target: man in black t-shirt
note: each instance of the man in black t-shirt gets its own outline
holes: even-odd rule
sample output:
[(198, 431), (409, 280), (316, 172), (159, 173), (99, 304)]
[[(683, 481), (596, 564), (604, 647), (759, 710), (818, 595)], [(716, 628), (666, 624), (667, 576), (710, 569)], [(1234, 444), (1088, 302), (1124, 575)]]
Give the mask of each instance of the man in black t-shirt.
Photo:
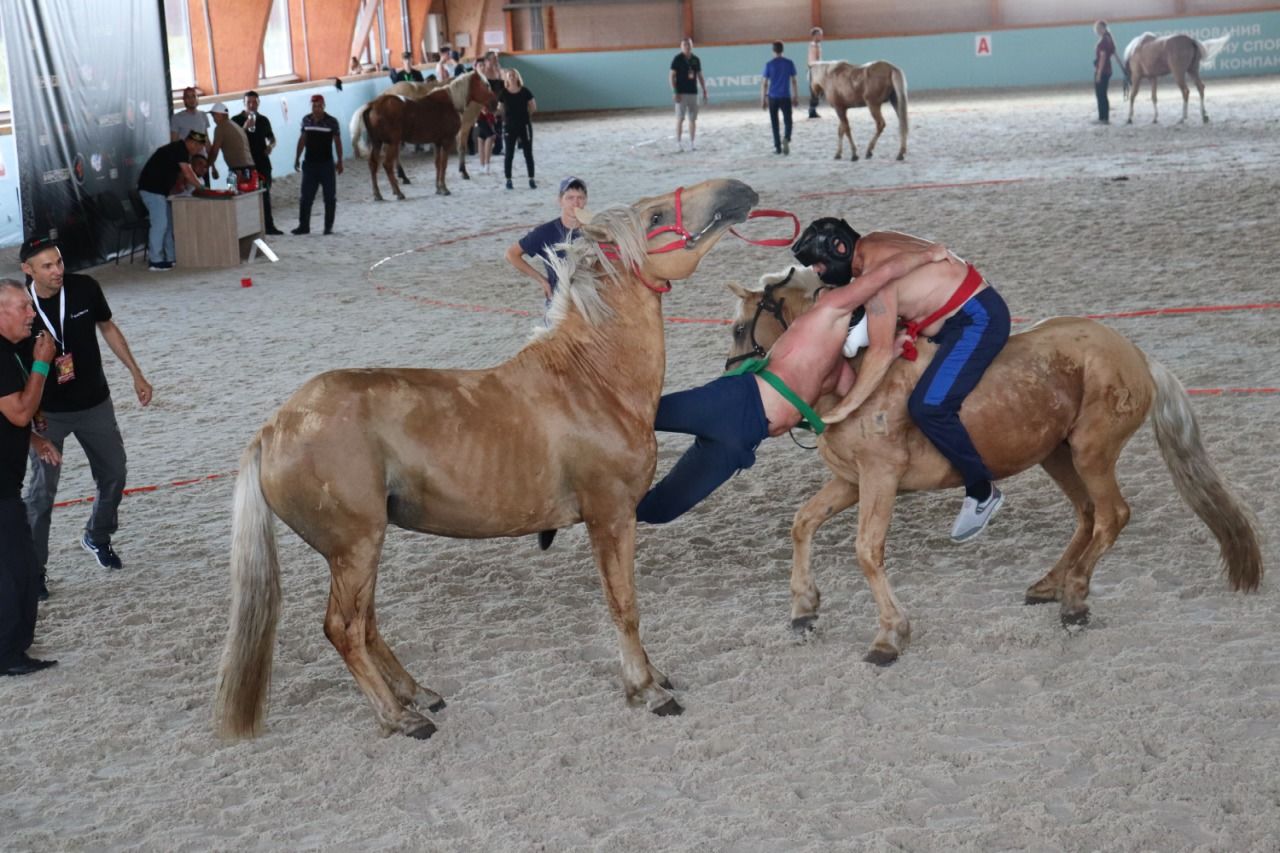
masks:
[(34, 312), (22, 283), (4, 278), (0, 282), (0, 676), (16, 676), (32, 673), (57, 663), (28, 657), (27, 651), (33, 641), (38, 599), (38, 565), (33, 549), (32, 539), (20, 493), (25, 474), (29, 446), (56, 464), (61, 458), (48, 442), (33, 435), (29, 426), (37, 413), (53, 353), (53, 341), (46, 335), (31, 343), (30, 335)]
[(297, 145), (294, 168), (302, 172), (299, 226), (290, 232), (295, 235), (310, 234), (311, 208), (318, 189), (323, 188), (324, 212), (324, 234), (331, 234), (336, 212), (336, 174), (343, 173), (343, 157), (340, 127), (336, 119), (325, 111), (325, 101), (322, 95), (316, 94), (311, 97), (311, 112), (302, 118), (300, 135)]
[[(36, 325), (52, 337), (57, 351), (41, 401), (45, 424), (36, 430), (61, 450), (67, 436), (74, 435), (86, 454), (97, 491), (80, 543), (106, 569), (118, 569), (123, 566), (110, 541), (118, 526), (117, 512), (126, 482), (126, 456), (102, 364), (98, 332), (132, 375), (135, 393), (142, 406), (150, 404), (153, 389), (142, 374), (121, 331), (112, 320), (112, 313), (98, 283), (91, 276), (66, 274), (58, 245), (47, 237), (26, 240), (20, 251), (23, 272), (30, 278), (28, 289), (36, 314)], [(32, 454), (32, 474), (25, 499), (39, 565), (45, 567), (48, 559), (50, 522), (60, 470)]]
[(699, 105), (698, 98), (698, 90), (701, 85), (703, 104), (709, 101), (705, 79), (702, 73), (700, 59), (692, 53), (692, 39), (684, 38), (681, 42), (681, 52), (674, 57), (670, 65), (669, 80), (672, 88), (676, 114), (676, 138), (678, 150), (683, 151), (682, 133), (685, 116), (688, 115), (689, 123), (690, 150), (696, 150), (696, 123)]
[(146, 162), (138, 178), (138, 191), (149, 213), (148, 257), (151, 271), (163, 271), (173, 268), (176, 258), (170, 206), (167, 197), (181, 178), (191, 187), (196, 188), (202, 185), (190, 166), (190, 157), (203, 151), (208, 141), (206, 134), (192, 130), (185, 139), (168, 143), (155, 151)]
[(272, 167), (270, 155), (276, 144), (276, 140), (270, 120), (265, 116), (258, 113), (260, 98), (257, 92), (250, 90), (244, 96), (245, 110), (230, 119), (245, 130), (255, 168), (261, 178), (264, 223), (266, 235), (279, 235), (283, 233), (275, 225), (272, 212), (270, 191), (272, 176)]

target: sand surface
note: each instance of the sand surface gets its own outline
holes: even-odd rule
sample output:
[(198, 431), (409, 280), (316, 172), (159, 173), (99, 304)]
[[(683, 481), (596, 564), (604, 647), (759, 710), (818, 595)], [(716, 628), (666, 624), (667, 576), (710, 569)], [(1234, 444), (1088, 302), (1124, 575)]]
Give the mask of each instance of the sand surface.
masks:
[[(685, 715), (660, 719), (623, 702), (616, 644), (583, 528), (565, 530), (546, 554), (529, 538), (466, 543), (390, 530), (379, 577), (378, 624), (410, 671), (450, 700), (431, 741), (380, 736), (373, 714), (321, 629), (329, 573), (318, 555), (281, 527), (284, 599), (267, 731), (257, 741), (226, 744), (212, 736), (211, 697), (227, 619), (231, 477), (168, 485), (231, 472), (260, 423), (308, 376), (342, 366), (486, 367), (517, 352), (542, 309), (535, 287), (502, 262), (504, 247), (555, 212), (555, 181), (569, 173), (587, 179), (594, 208), (712, 177), (737, 177), (802, 218), (840, 214), (862, 229), (901, 228), (946, 242), (996, 282), (1018, 318), (1280, 300), (1276, 269), (1280, 84), (1270, 78), (1210, 84), (1210, 124), (1176, 125), (1175, 91), (1162, 85), (1163, 124), (1153, 126), (1145, 97), (1134, 126), (1093, 127), (1089, 88), (915, 97), (908, 161), (895, 163), (896, 128), (888, 129), (873, 160), (833, 162), (835, 118), (797, 122), (791, 156), (772, 156), (765, 113), (740, 104), (704, 110), (696, 152), (677, 153), (665, 111), (540, 119), (536, 139), (540, 188), (505, 191), (497, 174), (452, 181), (452, 198), (430, 195), (428, 158), (412, 158), (409, 201), (372, 202), (365, 165), (351, 162), (339, 185), (338, 235), (274, 238), (281, 262), (236, 270), (153, 273), (124, 263), (95, 271), (156, 394), (151, 407), (139, 408), (120, 363), (105, 355), (135, 485), (161, 487), (125, 498), (116, 543), (127, 568), (106, 574), (77, 545), (86, 505), (55, 511), (49, 568), (53, 598), (41, 607), (35, 654), (61, 660), (55, 671), (0, 683), (0, 849), (15, 850), (817, 851), (822, 850), (1280, 850), (1280, 598), (1272, 578), (1253, 596), (1232, 593), (1218, 572), (1216, 542), (1176, 495), (1148, 427), (1136, 434), (1119, 465), (1133, 520), (1093, 577), (1091, 625), (1068, 634), (1053, 607), (1024, 607), (1021, 594), (1064, 550), (1074, 523), (1067, 501), (1039, 469), (1005, 481), (1006, 505), (991, 531), (967, 548), (947, 539), (959, 492), (902, 497), (887, 544), (888, 573), (915, 631), (900, 662), (884, 670), (861, 662), (877, 625), (874, 604), (852, 554), (856, 510), (828, 524), (816, 539), (814, 564), (824, 603), (817, 633), (802, 643), (787, 630), (791, 515), (827, 477), (821, 459), (783, 437), (763, 444), (756, 464), (675, 525), (640, 530), (637, 580), (643, 635), (652, 660), (673, 677)], [(1197, 389), (1280, 386), (1280, 310), (1255, 310), (1107, 320)], [(1268, 568), (1275, 569), (1280, 487), (1276, 463), (1280, 395), (1256, 392), (1194, 398), (1208, 451), (1258, 516)], [(725, 239), (664, 301), (668, 317), (727, 319), (733, 302), (723, 285), (784, 267), (789, 254)], [(729, 342), (724, 325), (669, 323), (667, 389), (689, 388), (715, 377)], [(69, 443), (60, 499), (93, 494), (84, 454)], [(295, 224), (298, 179), (276, 184), (277, 222)], [(662, 436), (660, 474), (688, 440)], [(864, 147), (871, 121), (861, 112), (853, 130)]]

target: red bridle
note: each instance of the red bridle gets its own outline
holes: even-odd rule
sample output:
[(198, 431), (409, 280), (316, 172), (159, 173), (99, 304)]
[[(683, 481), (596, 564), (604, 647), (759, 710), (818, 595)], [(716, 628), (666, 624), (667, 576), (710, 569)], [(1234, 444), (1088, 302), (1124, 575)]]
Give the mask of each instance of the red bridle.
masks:
[[(683, 224), (682, 187), (675, 189), (675, 224), (652, 229), (646, 233), (646, 241), (651, 241), (658, 235), (668, 232), (676, 234), (676, 239), (659, 248), (648, 250), (646, 254), (661, 254), (693, 246), (723, 218), (718, 210), (711, 221), (697, 234), (690, 233)], [(795, 229), (791, 238), (781, 238), (751, 239), (743, 236), (731, 227), (729, 231), (735, 236), (753, 245), (776, 247), (786, 247), (792, 245), (800, 231), (799, 219), (795, 214), (780, 210), (767, 209), (753, 211), (748, 214), (748, 219), (791, 217)], [(649, 282), (636, 267), (635, 273), (650, 290), (660, 294), (670, 291), (672, 286), (669, 280), (663, 287)], [(606, 258), (619, 261), (620, 255), (615, 244), (600, 244)]]

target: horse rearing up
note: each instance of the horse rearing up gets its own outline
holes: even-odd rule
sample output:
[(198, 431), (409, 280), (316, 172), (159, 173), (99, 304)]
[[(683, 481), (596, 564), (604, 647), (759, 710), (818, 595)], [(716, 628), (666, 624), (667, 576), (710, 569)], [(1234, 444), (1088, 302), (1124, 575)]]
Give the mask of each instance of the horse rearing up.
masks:
[[(1217, 471), (1205, 451), (1187, 393), (1175, 375), (1114, 330), (1085, 318), (1064, 317), (1047, 320), (1011, 337), (964, 404), (961, 419), (990, 470), (1001, 479), (1040, 464), (1073, 504), (1078, 525), (1067, 549), (1055, 565), (1024, 593), (1027, 604), (1058, 601), (1064, 625), (1087, 622), (1089, 584), (1096, 563), (1110, 548), (1131, 515), (1114, 474), (1117, 460), (1129, 438), (1150, 415), (1160, 450), (1179, 494), (1216, 537), (1224, 570), (1232, 589), (1256, 590), (1264, 573), (1259, 540), (1249, 513)], [(896, 494), (960, 486), (960, 476), (912, 422), (906, 401), (937, 347), (920, 340), (918, 361), (897, 360), (873, 396), (847, 419), (829, 427), (818, 440), (820, 452), (834, 476), (796, 514), (793, 526), (792, 625), (807, 631), (817, 618), (820, 595), (809, 568), (812, 537), (823, 523), (856, 503), (861, 505), (855, 548), (858, 562), (869, 583), (879, 611), (879, 630), (865, 660), (882, 665), (895, 661), (909, 638), (910, 625), (885, 576), (884, 549)], [(764, 278), (776, 311), (757, 310), (765, 291), (730, 285), (741, 301), (733, 326), (732, 358), (757, 346), (768, 350), (794, 318), (808, 310), (822, 284), (810, 269), (796, 268), (787, 282), (781, 274)]]
[(402, 201), (405, 197), (396, 179), (395, 170), (398, 164), (401, 143), (421, 144), (426, 142), (435, 146), (436, 195), (450, 195), (446, 182), (449, 155), (454, 149), (462, 123), (462, 113), (472, 104), (493, 106), (494, 96), (483, 76), (470, 71), (417, 99), (395, 94), (383, 94), (353, 114), (351, 130), (354, 148), (358, 156), (363, 156), (362, 149), (366, 136), (369, 144), (368, 160), (375, 199), (382, 200), (377, 178), (377, 171), (380, 161), (385, 169), (393, 194)]
[(1186, 82), (1188, 76), (1194, 81), (1199, 95), (1201, 116), (1204, 123), (1210, 121), (1204, 106), (1204, 85), (1198, 72), (1201, 66), (1209, 67), (1230, 38), (1231, 33), (1202, 42), (1188, 35), (1178, 34), (1159, 37), (1148, 31), (1132, 40), (1125, 50), (1121, 64), (1124, 75), (1124, 90), (1129, 100), (1129, 112), (1127, 123), (1132, 123), (1135, 102), (1142, 79), (1150, 79), (1153, 108), (1153, 123), (1158, 123), (1157, 84), (1159, 76), (1172, 73), (1183, 97), (1183, 110), (1181, 122), (1186, 122), (1189, 102), (1189, 88)]
[(894, 107), (899, 119), (900, 146), (897, 159), (904, 160), (907, 148), (908, 126), (907, 84), (903, 72), (893, 64), (883, 61), (874, 61), (861, 66), (840, 60), (812, 63), (809, 67), (811, 92), (824, 96), (838, 114), (838, 144), (835, 159), (842, 159), (844, 138), (848, 138), (851, 151), (850, 161), (858, 161), (858, 154), (847, 117), (848, 109), (866, 106), (876, 124), (876, 130), (867, 147), (866, 157), (871, 159), (876, 143), (886, 126), (882, 111), (883, 103), (888, 102)]
[[(216, 701), (217, 729), (228, 737), (256, 735), (265, 711), (281, 594), (273, 519), (278, 517), (330, 563), (331, 589), (323, 627), (386, 729), (425, 739), (437, 729), (423, 711), (443, 707), (443, 697), (415, 682), (380, 635), (374, 613), (375, 580), (387, 525), (454, 538), (515, 537), (585, 522), (619, 639), (625, 695), (663, 716), (681, 712), (665, 676), (651, 665), (641, 641), (633, 575), (637, 505), (652, 480), (657, 459), (653, 423), (666, 370), (661, 293), (695, 271), (702, 257), (733, 224), (745, 221), (758, 196), (739, 180), (717, 180), (596, 214), (558, 267), (562, 284), (549, 313), (556, 325), (503, 364), (485, 370), (355, 369), (326, 372), (305, 383), (261, 429), (242, 457), (236, 488), (231, 560), (232, 606)], [(680, 229), (679, 248), (670, 245), (672, 224)]]

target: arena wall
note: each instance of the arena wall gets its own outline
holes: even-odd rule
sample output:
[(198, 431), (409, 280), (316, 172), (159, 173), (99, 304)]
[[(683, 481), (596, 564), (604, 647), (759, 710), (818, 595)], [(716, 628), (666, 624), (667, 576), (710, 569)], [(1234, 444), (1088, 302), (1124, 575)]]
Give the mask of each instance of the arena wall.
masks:
[[(1088, 89), (1095, 38), (1089, 26), (1073, 25), (859, 39), (827, 39), (823, 57), (861, 62), (882, 58), (903, 67), (912, 90), (1058, 85), (1077, 82)], [(668, 48), (519, 54), (503, 62), (520, 70), (543, 112), (660, 107), (671, 104), (667, 70), (678, 45)], [(1232, 31), (1233, 36), (1213, 68), (1203, 72), (1206, 78), (1280, 73), (1280, 10), (1174, 18), (1156, 18), (1116, 23), (1112, 29), (1120, 49), (1141, 32), (1189, 32), (1205, 39)], [(767, 41), (759, 44), (696, 47), (714, 104), (758, 98), (761, 71), (771, 55)], [(787, 40), (785, 53), (803, 70), (808, 35)], [(801, 79), (802, 98), (808, 87)]]

